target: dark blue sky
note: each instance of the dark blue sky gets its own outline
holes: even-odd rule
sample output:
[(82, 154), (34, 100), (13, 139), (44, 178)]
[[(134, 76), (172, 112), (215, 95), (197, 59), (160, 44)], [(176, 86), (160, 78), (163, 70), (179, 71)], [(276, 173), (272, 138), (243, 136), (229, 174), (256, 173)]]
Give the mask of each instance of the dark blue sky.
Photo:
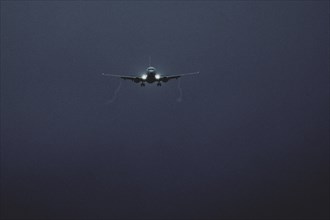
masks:
[[(1, 1), (1, 217), (7, 219), (329, 219), (329, 1), (195, 1), (138, 2), (76, 1)], [(200, 71), (200, 75), (182, 78), (183, 102), (176, 102), (178, 96), (177, 81), (171, 81), (161, 87), (149, 85), (143, 88), (131, 82), (124, 81), (114, 103), (106, 104), (119, 84), (119, 79), (100, 76), (101, 72), (128, 75), (141, 74), (148, 66), (148, 56), (152, 56), (152, 63), (161, 73), (170, 74)]]

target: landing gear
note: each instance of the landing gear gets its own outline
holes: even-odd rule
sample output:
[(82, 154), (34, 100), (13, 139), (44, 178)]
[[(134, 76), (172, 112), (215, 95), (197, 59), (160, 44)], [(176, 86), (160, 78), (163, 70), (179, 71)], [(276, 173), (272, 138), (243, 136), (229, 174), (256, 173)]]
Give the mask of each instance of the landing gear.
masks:
[(144, 87), (146, 85), (143, 83), (141, 83), (141, 87)]
[(161, 86), (161, 83), (159, 82), (158, 81), (157, 86)]

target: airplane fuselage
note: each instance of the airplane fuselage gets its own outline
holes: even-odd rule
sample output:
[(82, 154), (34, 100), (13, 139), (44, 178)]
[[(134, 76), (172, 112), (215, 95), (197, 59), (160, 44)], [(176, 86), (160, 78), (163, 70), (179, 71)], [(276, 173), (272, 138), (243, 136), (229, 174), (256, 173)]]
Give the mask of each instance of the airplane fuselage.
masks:
[(160, 76), (157, 72), (155, 68), (150, 66), (146, 69), (146, 73), (141, 76), (143, 77), (141, 77), (143, 81), (144, 82), (151, 83), (158, 82), (158, 85), (160, 85)]
[(147, 77), (145, 81), (149, 83), (153, 83), (157, 81), (157, 80), (155, 76), (156, 73), (147, 73)]

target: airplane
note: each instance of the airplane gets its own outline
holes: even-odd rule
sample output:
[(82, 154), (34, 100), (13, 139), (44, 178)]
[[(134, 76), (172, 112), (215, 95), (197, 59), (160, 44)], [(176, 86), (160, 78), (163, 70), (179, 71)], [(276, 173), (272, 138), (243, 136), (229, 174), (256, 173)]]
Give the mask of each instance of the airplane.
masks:
[(149, 59), (149, 66), (143, 74), (139, 76), (135, 76), (119, 75), (109, 74), (103, 73), (101, 74), (105, 76), (118, 77), (125, 80), (130, 80), (136, 83), (140, 83), (141, 87), (144, 87), (146, 82), (150, 84), (156, 82), (157, 82), (157, 86), (161, 86), (161, 82), (163, 82), (165, 83), (172, 79), (177, 79), (183, 76), (199, 74), (199, 72), (186, 73), (182, 74), (172, 75), (163, 75), (157, 72), (156, 68), (150, 65), (150, 57)]

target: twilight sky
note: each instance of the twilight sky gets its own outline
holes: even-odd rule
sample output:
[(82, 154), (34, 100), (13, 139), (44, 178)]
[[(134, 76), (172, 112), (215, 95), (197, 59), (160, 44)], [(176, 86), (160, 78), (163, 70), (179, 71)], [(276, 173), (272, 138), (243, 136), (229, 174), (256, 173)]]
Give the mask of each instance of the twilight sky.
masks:
[[(329, 1), (323, 1), (138, 1), (1, 1), (1, 218), (6, 219), (329, 219)], [(100, 76), (102, 72), (128, 75), (141, 74), (148, 66), (148, 56), (152, 56), (152, 63), (163, 75), (199, 71), (199, 76), (189, 76), (180, 80), (183, 93), (183, 102), (177, 102), (179, 81), (173, 80), (160, 87), (150, 83), (143, 88), (129, 81), (123, 81), (114, 103), (107, 104), (119, 84), (119, 79)]]

